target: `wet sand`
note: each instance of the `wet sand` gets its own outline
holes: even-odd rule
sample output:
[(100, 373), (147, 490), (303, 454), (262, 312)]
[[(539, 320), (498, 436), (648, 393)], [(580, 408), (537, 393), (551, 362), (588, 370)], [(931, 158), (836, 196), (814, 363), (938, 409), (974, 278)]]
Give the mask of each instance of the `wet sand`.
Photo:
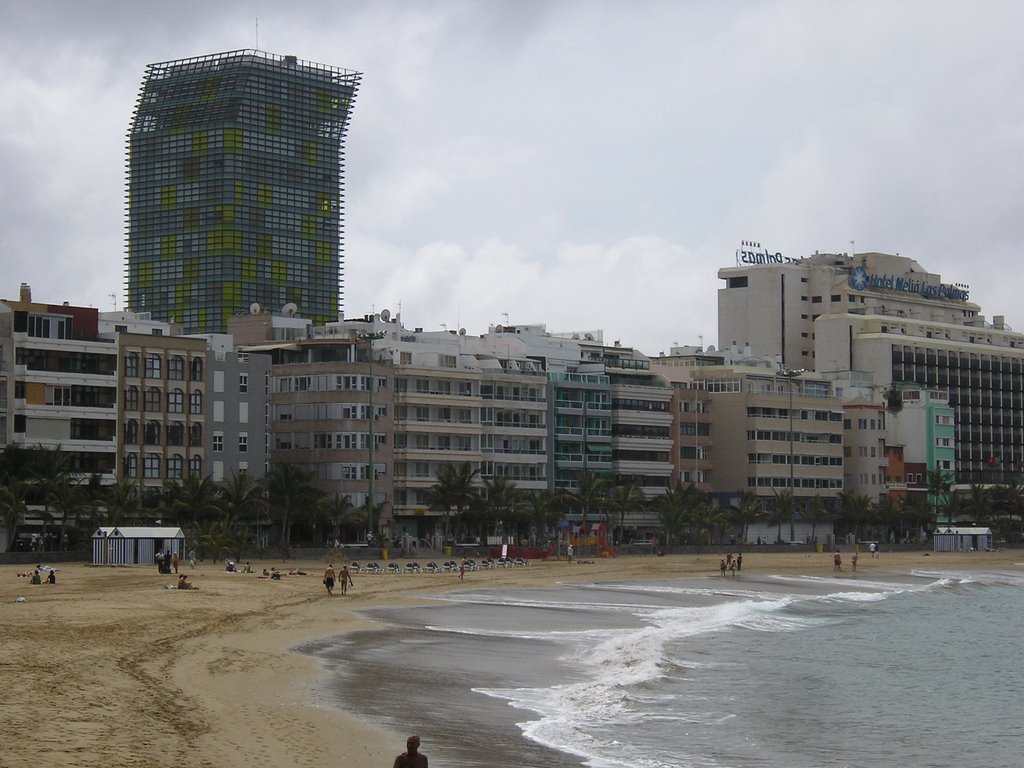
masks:
[[(419, 603), (417, 595), (457, 589), (547, 587), (561, 582), (718, 576), (719, 553), (698, 555), (632, 556), (570, 564), (563, 561), (535, 562), (529, 567), (470, 572), (462, 583), (455, 574), (354, 575), (356, 585), (347, 596), (328, 597), (320, 579), (327, 561), (252, 562), (257, 570), (274, 565), (285, 572), (297, 567), (310, 575), (284, 577), (280, 582), (259, 580), (255, 575), (225, 573), (219, 564), (202, 564), (188, 572), (199, 591), (167, 589), (176, 579), (156, 573), (155, 567), (111, 568), (73, 564), (59, 565), (57, 585), (33, 585), (18, 575), (26, 566), (0, 566), (0, 624), (4, 637), (0, 659), (0, 752), (4, 766), (204, 766), (226, 768), (260, 766), (389, 765), (404, 746), (405, 734), (390, 732), (357, 713), (340, 712), (314, 693), (321, 671), (318, 660), (290, 650), (302, 643), (375, 626), (356, 610)], [(857, 572), (868, 576), (924, 570), (1024, 570), (1024, 550), (990, 553), (884, 553), (876, 559), (861, 554)], [(758, 579), (770, 574), (832, 574), (831, 553), (760, 553), (754, 549), (745, 552), (742, 579)], [(442, 734), (422, 734), (427, 755), (431, 740), (444, 738)], [(849, 553), (844, 553), (844, 576), (850, 577)]]

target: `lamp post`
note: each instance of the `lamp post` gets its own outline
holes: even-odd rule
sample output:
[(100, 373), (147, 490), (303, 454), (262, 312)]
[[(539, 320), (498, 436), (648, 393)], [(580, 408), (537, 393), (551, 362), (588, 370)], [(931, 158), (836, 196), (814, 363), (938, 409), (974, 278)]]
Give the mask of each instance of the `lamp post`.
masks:
[[(793, 394), (795, 386), (795, 379), (802, 375), (806, 371), (803, 369), (797, 369), (793, 370), (785, 369), (781, 369), (778, 374), (786, 379), (789, 384), (789, 400), (788, 417), (789, 427), (788, 431), (789, 445), (789, 489), (792, 499), (794, 515), (796, 506), (794, 480), (794, 446), (793, 423)], [(792, 518), (791, 519), (791, 541), (793, 538)]]
[(369, 402), (368, 425), (368, 455), (369, 459), (367, 481), (368, 479), (367, 510), (367, 531), (372, 534), (373, 530), (373, 486), (375, 473), (374, 462), (374, 420), (375, 416), (373, 401), (373, 395), (375, 388), (375, 384), (373, 372), (373, 342), (384, 337), (387, 333), (381, 332), (365, 332), (356, 334), (356, 340), (367, 342), (368, 348), (369, 378), (368, 391)]

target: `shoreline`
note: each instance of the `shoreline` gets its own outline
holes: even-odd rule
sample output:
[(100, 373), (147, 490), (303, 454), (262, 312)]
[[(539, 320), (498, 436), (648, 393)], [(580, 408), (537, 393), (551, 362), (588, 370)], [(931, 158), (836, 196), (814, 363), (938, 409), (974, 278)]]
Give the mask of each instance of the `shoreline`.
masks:
[[(328, 597), (320, 581), (326, 561), (253, 562), (254, 567), (301, 568), (308, 576), (286, 576), (279, 582), (259, 581), (253, 574), (226, 574), (219, 564), (205, 563), (188, 572), (199, 591), (163, 589), (176, 580), (149, 567), (114, 568), (58, 563), (57, 585), (32, 585), (17, 576), (26, 566), (0, 566), (0, 622), (8, 631), (0, 677), (6, 693), (0, 735), (11, 768), (47, 763), (53, 766), (190, 765), (226, 768), (278, 763), (312, 767), (341, 759), (352, 765), (387, 765), (402, 751), (406, 734), (391, 730), (359, 713), (343, 711), (315, 694), (324, 675), (323, 662), (297, 649), (303, 645), (380, 625), (355, 613), (363, 609), (433, 603), (418, 597), (461, 589), (547, 588), (561, 583), (719, 576), (717, 551), (698, 555), (636, 555), (583, 563), (539, 560), (529, 567), (469, 572), (461, 583), (457, 574), (352, 575), (356, 584), (347, 596)], [(1024, 571), (1024, 549), (988, 553), (883, 553), (878, 559), (862, 554), (857, 575), (878, 577), (917, 571)], [(747, 549), (739, 581), (779, 575), (833, 576), (830, 553), (763, 553)], [(422, 734), (426, 754), (444, 734)], [(849, 556), (844, 554), (843, 578), (851, 578)]]

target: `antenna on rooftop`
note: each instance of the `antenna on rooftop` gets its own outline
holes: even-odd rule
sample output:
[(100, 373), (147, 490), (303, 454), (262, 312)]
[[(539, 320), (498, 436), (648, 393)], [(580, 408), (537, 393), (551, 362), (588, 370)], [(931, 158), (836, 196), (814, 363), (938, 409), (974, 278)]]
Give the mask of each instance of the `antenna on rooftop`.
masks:
[(259, 30), (258, 17), (256, 17), (255, 22), (255, 48), (258, 52), (259, 48)]
[(107, 295), (111, 299), (113, 303), (113, 308), (116, 313), (117, 309), (117, 297), (116, 293), (111, 293)]

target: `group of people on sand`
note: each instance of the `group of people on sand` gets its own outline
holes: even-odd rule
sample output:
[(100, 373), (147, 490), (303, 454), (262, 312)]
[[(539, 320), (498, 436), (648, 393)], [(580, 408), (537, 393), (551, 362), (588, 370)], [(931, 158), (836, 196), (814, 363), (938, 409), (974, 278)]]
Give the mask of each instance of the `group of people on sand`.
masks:
[(340, 574), (336, 573), (333, 564), (329, 564), (324, 573), (323, 582), (329, 595), (332, 596), (336, 581), (340, 579), (339, 585), (342, 596), (347, 594), (347, 588), (354, 585), (347, 565), (343, 565)]
[[(48, 566), (39, 565), (31, 572), (21, 572), (16, 575), (19, 577), (29, 578), (31, 584), (36, 585), (42, 584), (44, 581), (49, 584), (56, 584), (56, 569)], [(45, 573), (45, 577), (42, 575)]]
[(724, 578), (728, 570), (734, 579), (737, 572), (742, 570), (742, 564), (743, 558), (742, 553), (738, 553), (734, 556), (730, 551), (720, 562), (720, 574)]

